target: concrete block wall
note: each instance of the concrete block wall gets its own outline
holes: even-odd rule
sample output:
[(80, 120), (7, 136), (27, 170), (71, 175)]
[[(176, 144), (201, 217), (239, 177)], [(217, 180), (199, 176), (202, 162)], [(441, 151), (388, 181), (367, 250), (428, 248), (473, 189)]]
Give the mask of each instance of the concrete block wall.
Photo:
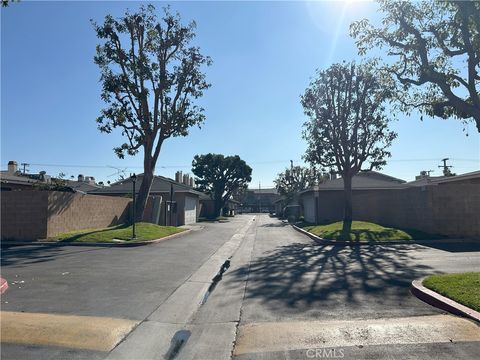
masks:
[(34, 240), (47, 237), (47, 220), (48, 192), (32, 191), (24, 190), (26, 191), (2, 191), (0, 195), (1, 209), (1, 240)]
[[(480, 183), (450, 184), (446, 183), (434, 186), (416, 187), (393, 190), (361, 190), (353, 191), (353, 216), (355, 220), (363, 220), (400, 228), (413, 229), (455, 237), (467, 237), (480, 238)], [(324, 224), (342, 220), (343, 216), (343, 202), (344, 198), (343, 191), (321, 191), (319, 195), (319, 221)], [(309, 197), (314, 197), (310, 192)]]
[(464, 184), (456, 186), (444, 184), (437, 186), (435, 190), (432, 194), (432, 202), (439, 205), (433, 208), (434, 218), (437, 220), (435, 226), (441, 229), (447, 234), (467, 234), (470, 236), (480, 238), (480, 183), (473, 184)]
[(131, 199), (122, 197), (114, 197), (62, 192), (50, 192), (48, 199), (48, 229), (47, 236), (50, 237), (65, 232), (87, 229), (101, 228), (121, 224), (129, 221), (129, 210)]
[(3, 191), (1, 195), (1, 239), (6, 240), (19, 240), (32, 241), (54, 236), (60, 233), (86, 229), (101, 228), (124, 223), (129, 220), (129, 210), (131, 199), (118, 197), (86, 195), (75, 193), (40, 191)]

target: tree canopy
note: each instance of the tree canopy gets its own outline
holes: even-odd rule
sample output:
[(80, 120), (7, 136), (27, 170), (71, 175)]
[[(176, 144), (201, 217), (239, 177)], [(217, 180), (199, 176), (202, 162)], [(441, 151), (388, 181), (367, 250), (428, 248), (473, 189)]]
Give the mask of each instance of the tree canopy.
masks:
[(237, 155), (233, 156), (226, 156), (219, 154), (214, 154), (210, 153), (205, 155), (196, 155), (192, 163), (192, 172), (196, 177), (195, 182), (198, 190), (202, 191), (211, 196), (215, 203), (215, 215), (219, 216), (222, 209), (235, 192), (246, 188), (251, 179), (252, 169), (248, 164)]
[(453, 116), (465, 122), (474, 120), (480, 133), (480, 1), (443, 1), (431, 0), (419, 2), (392, 0), (377, 0), (384, 15), (381, 26), (376, 27), (365, 19), (353, 23), (350, 29), (361, 55), (373, 48), (386, 48), (388, 57), (384, 63), (385, 68), (392, 74), (398, 85), (397, 99), (401, 110), (406, 111), (416, 108), (429, 115), (446, 119)]
[(346, 197), (345, 208), (345, 222), (351, 222), (352, 218), (351, 189), (351, 178), (365, 167), (370, 170), (379, 169), (386, 164), (386, 159), (391, 155), (387, 149), (395, 138), (396, 133), (388, 129), (389, 119), (385, 114), (385, 104), (391, 97), (391, 92), (389, 88), (385, 87), (379, 74), (375, 73), (372, 64), (368, 63), (357, 65), (353, 63), (332, 64), (328, 69), (318, 72), (317, 78), (313, 80), (305, 92), (301, 99), (304, 110), (309, 119), (304, 125), (303, 136), (308, 145), (304, 158), (314, 166), (320, 166), (334, 171), (342, 175)]
[(98, 45), (94, 60), (101, 70), (102, 91), (101, 96), (107, 106), (102, 111), (97, 121), (100, 132), (110, 133), (117, 127), (127, 140), (113, 150), (122, 159), (126, 154), (135, 155), (142, 149), (144, 156), (144, 176), (139, 192), (136, 212), (137, 218), (141, 219), (153, 179), (153, 173), (164, 141), (171, 137), (186, 136), (190, 127), (202, 124), (205, 119), (202, 108), (195, 104), (195, 100), (202, 96), (204, 91), (210, 86), (206, 81), (202, 68), (211, 64), (211, 59), (201, 54), (199, 48), (190, 44), (195, 36), (195, 23), (182, 24), (179, 14), (172, 14), (168, 8), (163, 8), (163, 17), (158, 19), (153, 5), (141, 6), (136, 13), (127, 12), (119, 19), (107, 14), (102, 25), (92, 22), (97, 36), (103, 42)]
[(310, 118), (304, 125), (303, 136), (308, 145), (305, 158), (310, 164), (334, 170), (343, 176), (352, 176), (357, 173), (368, 163), (367, 170), (379, 169), (386, 164), (386, 159), (391, 155), (387, 149), (396, 137), (396, 133), (388, 130), (389, 120), (385, 114), (385, 103), (391, 96), (391, 91), (384, 86), (378, 74), (374, 73), (371, 64), (356, 65), (355, 63), (333, 64), (328, 70), (318, 71), (318, 77), (312, 81), (302, 97), (302, 103), (305, 113)]
[(290, 203), (298, 192), (307, 189), (324, 181), (326, 178), (325, 174), (312, 167), (293, 166), (289, 168), (286, 168), (283, 172), (279, 173), (277, 177), (274, 181), (279, 194), (285, 198), (285, 203)]

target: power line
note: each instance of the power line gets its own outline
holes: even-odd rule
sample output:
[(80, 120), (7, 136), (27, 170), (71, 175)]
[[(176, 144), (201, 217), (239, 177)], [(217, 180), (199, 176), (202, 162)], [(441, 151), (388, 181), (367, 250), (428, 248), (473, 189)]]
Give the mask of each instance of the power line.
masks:
[[(54, 167), (77, 168), (93, 168), (104, 169), (108, 168), (135, 169), (142, 169), (144, 166), (132, 165), (120, 165), (116, 166), (108, 165), (99, 165), (77, 164), (64, 164), (42, 163), (22, 163), (22, 166)], [(417, 162), (434, 161), (436, 162), (442, 159), (438, 158), (424, 158), (420, 159), (390, 159), (386, 162)], [(269, 164), (282, 163), (290, 163), (291, 159), (282, 160), (260, 161), (251, 162), (248, 164), (255, 165)], [(187, 168), (191, 167), (191, 164), (187, 165), (160, 165), (156, 167), (159, 168), (166, 169), (171, 168)], [(453, 161), (466, 162), (480, 162), (480, 157), (479, 159), (457, 158), (448, 158)], [(303, 162), (298, 159), (293, 161)], [(1, 166), (5, 166), (8, 164), (4, 164)]]
[[(42, 167), (58, 167), (63, 168), (61, 167), (78, 168), (99, 168), (101, 169), (108, 168), (119, 169), (117, 168), (127, 169), (131, 169), (136, 168), (143, 169), (143, 166), (127, 166), (123, 165), (121, 166), (101, 165), (69, 164), (54, 164), (34, 163), (28, 163), (27, 166), (30, 165)], [(170, 168), (185, 167), (189, 167), (192, 165), (186, 166), (188, 165), (180, 166), (170, 165), (172, 166), (157, 166), (160, 168)]]

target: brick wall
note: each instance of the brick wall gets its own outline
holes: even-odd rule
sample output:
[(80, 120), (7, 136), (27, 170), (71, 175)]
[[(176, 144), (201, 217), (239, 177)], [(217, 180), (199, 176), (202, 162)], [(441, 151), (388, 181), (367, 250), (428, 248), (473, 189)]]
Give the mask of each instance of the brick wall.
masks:
[(91, 195), (85, 195), (74, 193), (39, 191), (7, 191), (1, 193), (1, 238), (16, 240), (34, 240), (54, 236), (59, 233), (92, 228), (101, 228), (126, 222), (129, 218), (129, 206), (131, 199), (126, 198)]
[[(480, 237), (480, 183), (450, 184), (446, 183), (435, 186), (415, 187), (396, 190), (366, 190), (353, 192), (353, 216), (355, 220), (363, 220), (400, 228), (415, 229), (455, 237)], [(321, 191), (319, 197), (319, 222), (326, 223), (342, 220), (343, 216), (343, 191)], [(307, 193), (305, 197), (313, 197), (313, 193)]]

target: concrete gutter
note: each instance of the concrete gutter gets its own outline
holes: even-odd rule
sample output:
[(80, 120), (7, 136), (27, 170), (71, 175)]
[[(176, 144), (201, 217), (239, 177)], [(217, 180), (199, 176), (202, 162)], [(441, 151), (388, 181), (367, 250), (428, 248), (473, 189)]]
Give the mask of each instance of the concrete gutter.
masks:
[[(254, 234), (256, 224), (253, 217), (221, 246), (162, 303), (150, 314), (107, 356), (106, 360), (155, 359), (230, 359), (235, 339), (237, 326), (240, 316), (240, 303), (235, 312), (229, 305), (236, 304), (229, 295), (221, 292), (222, 283), (218, 283), (218, 289), (211, 294), (220, 294), (211, 296), (207, 303), (205, 296), (209, 292), (214, 281), (221, 272), (222, 267), (240, 251), (240, 255), (244, 255), (246, 238), (253, 239), (249, 234)], [(217, 303), (218, 299), (222, 299), (221, 306)]]
[(43, 240), (30, 242), (20, 241), (1, 241), (1, 245), (20, 246), (34, 245), (57, 246), (87, 246), (110, 247), (134, 247), (147, 245), (154, 244), (180, 237), (184, 236), (188, 234), (194, 230), (188, 229), (178, 233), (174, 234), (161, 238), (153, 240), (134, 242), (115, 242), (111, 243), (101, 242), (63, 242), (47, 241)]
[[(293, 224), (290, 225), (299, 232), (311, 238), (316, 242), (323, 245), (349, 246), (380, 245), (390, 245), (409, 244), (426, 245), (438, 243), (450, 243), (453, 241), (459, 241), (459, 239), (448, 239), (420, 240), (406, 240), (384, 241), (369, 241), (365, 242), (332, 240), (322, 238), (299, 227)], [(472, 241), (469, 239), (460, 239), (460, 241)]]
[(425, 278), (414, 280), (411, 285), (410, 292), (421, 300), (433, 306), (457, 315), (464, 316), (472, 319), (480, 323), (480, 313), (453, 300), (439, 294), (438, 293), (423, 286), (423, 282)]

